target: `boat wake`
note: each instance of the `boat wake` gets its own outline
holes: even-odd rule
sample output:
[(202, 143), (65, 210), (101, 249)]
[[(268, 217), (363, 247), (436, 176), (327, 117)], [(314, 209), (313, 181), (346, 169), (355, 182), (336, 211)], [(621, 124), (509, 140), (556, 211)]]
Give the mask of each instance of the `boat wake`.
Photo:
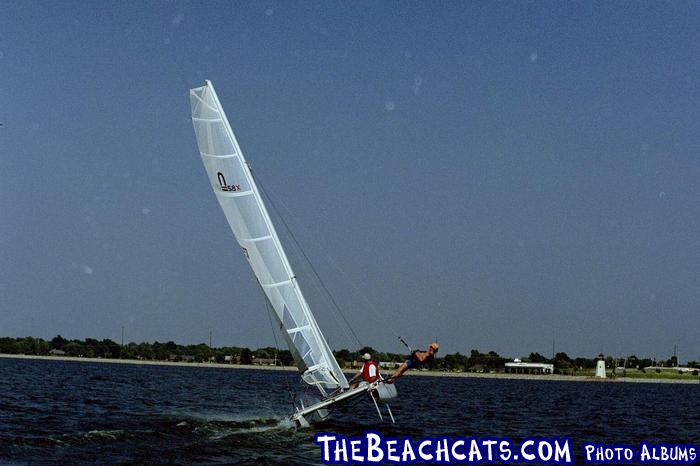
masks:
[[(56, 436), (49, 437), (49, 440), (60, 446), (70, 446), (97, 443), (107, 443), (134, 437), (136, 433), (119, 429), (103, 430), (96, 429), (84, 432), (66, 433)], [(148, 432), (142, 432), (142, 434), (146, 434)]]
[(271, 418), (273, 419), (223, 420), (211, 420), (201, 423), (195, 423), (192, 426), (192, 433), (196, 435), (202, 435), (211, 440), (220, 440), (229, 437), (245, 435), (254, 435), (288, 430), (294, 428), (294, 423), (287, 419)]
[(215, 443), (229, 440), (241, 443), (254, 443), (259, 437), (278, 438), (286, 436), (288, 431), (294, 429), (294, 423), (287, 418), (279, 417), (268, 418), (235, 416), (220, 414), (194, 415), (190, 414), (185, 416), (162, 415), (145, 417), (135, 425), (126, 426), (121, 429), (92, 429), (64, 433), (47, 437), (31, 436), (15, 439), (22, 444), (36, 447), (52, 445), (57, 448), (114, 445), (125, 443), (148, 443), (159, 438), (182, 444)]
[(197, 413), (188, 412), (184, 413), (175, 413), (163, 416), (158, 416), (153, 420), (163, 432), (173, 432), (181, 435), (186, 434), (203, 439), (215, 441), (231, 437), (269, 433), (293, 429), (295, 424), (286, 417), (282, 416), (263, 417), (252, 415), (233, 415), (225, 413)]

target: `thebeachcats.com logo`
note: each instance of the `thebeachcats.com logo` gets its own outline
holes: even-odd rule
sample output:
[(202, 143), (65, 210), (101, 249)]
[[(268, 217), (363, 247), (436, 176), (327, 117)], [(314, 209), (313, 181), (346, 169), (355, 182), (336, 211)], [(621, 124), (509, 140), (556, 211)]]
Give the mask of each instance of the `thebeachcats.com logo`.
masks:
[[(418, 439), (385, 437), (377, 431), (366, 431), (362, 436), (348, 437), (328, 432), (315, 433), (314, 442), (319, 448), (321, 461), (326, 464), (411, 464), (420, 463), (443, 464), (505, 464), (522, 463), (545, 464), (574, 464), (574, 449), (570, 437), (530, 437), (516, 443), (505, 437), (425, 437)], [(637, 446), (593, 443), (583, 443), (577, 454), (586, 464), (695, 464), (698, 459), (698, 449), (697, 445), (677, 444), (656, 444), (642, 443)]]

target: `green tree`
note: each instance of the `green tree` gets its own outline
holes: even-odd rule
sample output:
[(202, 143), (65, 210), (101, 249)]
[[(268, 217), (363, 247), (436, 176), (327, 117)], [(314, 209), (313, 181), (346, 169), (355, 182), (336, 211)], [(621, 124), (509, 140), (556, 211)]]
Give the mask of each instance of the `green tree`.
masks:
[(505, 367), (505, 363), (509, 360), (506, 358), (502, 357), (494, 351), (490, 351), (486, 356), (486, 366), (493, 370), (497, 369), (501, 369)]
[(11, 354), (19, 354), (19, 346), (17, 342), (14, 338), (4, 337), (0, 339), (0, 353)]
[(639, 360), (639, 365), (640, 369), (654, 365), (652, 359), (648, 358), (644, 358)]
[(277, 349), (271, 348), (259, 348), (253, 352), (253, 356), (257, 359), (271, 359), (275, 356), (276, 350)]
[(19, 346), (20, 354), (36, 354), (35, 351), (36, 345), (34, 337), (25, 337), (23, 338), (17, 338), (17, 342)]
[(352, 353), (347, 349), (342, 349), (337, 351), (333, 351), (333, 353), (337, 361), (342, 364), (343, 361), (349, 361), (354, 359), (354, 357)]
[(473, 349), (470, 351), (470, 355), (466, 361), (466, 365), (469, 367), (476, 365), (482, 365), (484, 361), (484, 355), (477, 350), (477, 349)]
[(63, 351), (65, 351), (68, 356), (76, 357), (84, 355), (85, 351), (84, 347), (80, 342), (76, 341), (70, 341), (63, 346)]
[(567, 354), (563, 352), (558, 352), (560, 353), (556, 353), (553, 363), (556, 370), (565, 371), (570, 369), (574, 366), (574, 362)]
[(201, 343), (197, 345), (190, 345), (184, 348), (184, 354), (190, 355), (194, 356), (196, 362), (200, 362), (207, 361), (210, 353), (209, 347), (205, 343)]
[(625, 367), (630, 368), (635, 368), (639, 366), (639, 360), (636, 355), (632, 355), (627, 358), (626, 362)]
[(51, 349), (54, 349), (63, 350), (64, 345), (68, 342), (59, 334), (51, 340)]
[(150, 360), (154, 358), (154, 352), (153, 345), (147, 342), (138, 345), (136, 349), (136, 353), (137, 357), (140, 357), (144, 359)]
[(590, 369), (595, 368), (596, 364), (596, 363), (595, 359), (585, 358), (579, 357), (574, 359), (574, 363), (576, 367), (577, 368)]
[(448, 354), (444, 356), (441, 361), (441, 367), (447, 370), (464, 370), (467, 366), (467, 357), (458, 352), (454, 354)]
[(392, 353), (387, 353), (387, 361), (398, 362), (402, 362), (406, 360), (406, 356), (402, 354)]
[(294, 361), (291, 352), (288, 350), (280, 350), (278, 354), (278, 357), (282, 365), (286, 366), (293, 365)]
[(366, 353), (368, 353), (374, 356), (374, 355), (378, 353), (374, 348), (367, 346), (363, 347), (358, 350), (359, 355), (361, 356)]
[(42, 339), (37, 339), (36, 342), (37, 346), (37, 350), (36, 354), (41, 355), (48, 355), (50, 348), (50, 343)]
[(247, 348), (242, 348), (240, 356), (240, 363), (248, 365), (252, 364), (253, 359), (253, 355), (250, 349), (246, 347)]
[(536, 363), (547, 363), (548, 359), (537, 352), (533, 352), (535, 353), (530, 353), (530, 355), (526, 358), (529, 362)]

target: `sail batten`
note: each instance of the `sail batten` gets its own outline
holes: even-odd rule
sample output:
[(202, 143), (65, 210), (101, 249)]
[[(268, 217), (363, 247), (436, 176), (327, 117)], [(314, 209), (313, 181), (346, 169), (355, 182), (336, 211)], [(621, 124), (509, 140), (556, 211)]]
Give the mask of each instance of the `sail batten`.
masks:
[(283, 281), (275, 283), (263, 284), (261, 284), (262, 287), (267, 289), (271, 288), (275, 288), (290, 284), (292, 283), (292, 279), (290, 277), (290, 279)]
[(309, 329), (310, 327), (309, 325), (305, 325), (305, 326), (293, 328), (287, 330), (288, 333), (291, 334), (304, 330)]
[(195, 99), (197, 100), (203, 105), (207, 107), (215, 112), (218, 112), (217, 108), (213, 107), (208, 103), (203, 100), (202, 98), (195, 94), (194, 95), (191, 91), (190, 95), (191, 99)]
[(220, 118), (198, 118), (192, 117), (193, 121), (200, 122), (222, 122), (222, 119)]
[(304, 381), (319, 388), (322, 394), (339, 387), (348, 388), (348, 383), (319, 328), (299, 287), (295, 282), (295, 276), (255, 182), (211, 82), (207, 81), (205, 85), (190, 90), (192, 120), (200, 154), (212, 187), (231, 228), (269, 302)]
[(268, 235), (264, 236), (255, 238), (239, 238), (239, 242), (251, 242), (253, 243), (273, 239), (272, 235)]
[(238, 155), (236, 154), (225, 154), (219, 155), (204, 153), (200, 152), (201, 155), (206, 157), (217, 158), (231, 158), (238, 157)]
[(240, 197), (245, 196), (254, 195), (254, 193), (251, 189), (247, 191), (235, 191), (231, 192), (223, 191), (218, 191), (215, 193), (217, 196), (226, 197)]

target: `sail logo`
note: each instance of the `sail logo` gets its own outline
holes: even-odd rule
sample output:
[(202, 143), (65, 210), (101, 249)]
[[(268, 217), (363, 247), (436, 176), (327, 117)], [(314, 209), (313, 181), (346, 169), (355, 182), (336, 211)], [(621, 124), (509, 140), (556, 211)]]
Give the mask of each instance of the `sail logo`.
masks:
[(241, 191), (241, 189), (240, 184), (234, 184), (230, 185), (226, 183), (226, 179), (222, 172), (218, 172), (217, 175), (218, 181), (220, 185), (222, 191), (229, 192), (236, 192)]

